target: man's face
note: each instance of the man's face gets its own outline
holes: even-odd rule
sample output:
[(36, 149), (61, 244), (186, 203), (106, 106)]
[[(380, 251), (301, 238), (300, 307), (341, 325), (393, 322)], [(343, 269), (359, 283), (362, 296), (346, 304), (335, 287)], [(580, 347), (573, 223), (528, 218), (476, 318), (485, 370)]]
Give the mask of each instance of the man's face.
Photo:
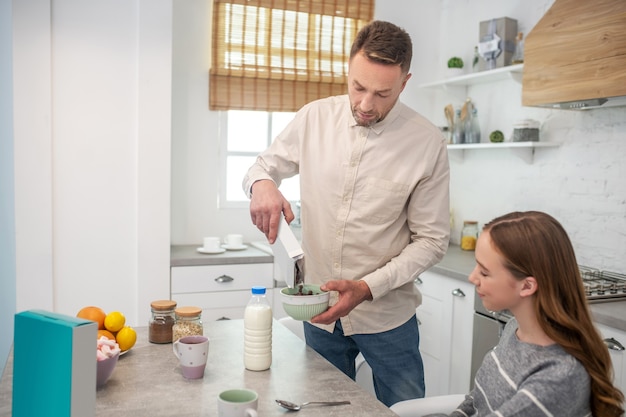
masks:
[(358, 53), (350, 60), (348, 78), (348, 91), (352, 113), (358, 125), (368, 127), (384, 119), (396, 102), (411, 75), (402, 73), (400, 66), (392, 65), (386, 65), (370, 61), (362, 53)]

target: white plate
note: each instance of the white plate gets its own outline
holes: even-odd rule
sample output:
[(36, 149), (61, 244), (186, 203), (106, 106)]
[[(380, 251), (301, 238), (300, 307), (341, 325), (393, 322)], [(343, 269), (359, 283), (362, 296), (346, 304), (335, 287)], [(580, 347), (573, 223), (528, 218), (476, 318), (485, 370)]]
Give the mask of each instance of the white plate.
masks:
[(214, 250), (206, 250), (202, 247), (200, 247), (196, 249), (198, 252), (206, 254), (218, 254), (226, 252), (224, 251), (226, 250), (222, 248)]
[(235, 246), (224, 244), (226, 245), (222, 245), (222, 249), (223, 248), (227, 250), (243, 250), (248, 248), (248, 246), (246, 245)]

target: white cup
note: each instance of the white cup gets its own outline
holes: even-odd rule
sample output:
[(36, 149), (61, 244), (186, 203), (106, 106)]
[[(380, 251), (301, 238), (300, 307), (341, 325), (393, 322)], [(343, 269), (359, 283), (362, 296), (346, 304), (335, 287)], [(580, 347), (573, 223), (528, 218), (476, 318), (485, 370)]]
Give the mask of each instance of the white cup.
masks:
[(243, 235), (239, 234), (228, 234), (225, 238), (224, 240), (225, 244), (233, 248), (240, 247), (243, 245)]
[(218, 397), (218, 417), (258, 417), (257, 411), (258, 403), (258, 394), (254, 391), (246, 389), (231, 389), (220, 393)]
[(205, 237), (203, 240), (203, 249), (207, 251), (216, 251), (221, 249), (220, 242), (220, 238), (218, 237)]
[(198, 379), (203, 377), (208, 357), (209, 340), (206, 336), (187, 336), (179, 339), (173, 343), (173, 351), (175, 356), (179, 359), (182, 375), (188, 379)]

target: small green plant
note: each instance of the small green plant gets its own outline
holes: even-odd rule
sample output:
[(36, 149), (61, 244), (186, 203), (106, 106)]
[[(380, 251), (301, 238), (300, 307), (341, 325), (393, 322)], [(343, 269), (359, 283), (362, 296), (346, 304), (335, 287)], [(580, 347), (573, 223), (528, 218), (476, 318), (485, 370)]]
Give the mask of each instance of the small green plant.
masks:
[(494, 130), (496, 131), (491, 132), (489, 136), (490, 141), (494, 143), (498, 143), (503, 142), (504, 138), (504, 134), (499, 130)]
[(464, 64), (462, 59), (459, 57), (452, 57), (447, 61), (448, 68), (463, 68)]

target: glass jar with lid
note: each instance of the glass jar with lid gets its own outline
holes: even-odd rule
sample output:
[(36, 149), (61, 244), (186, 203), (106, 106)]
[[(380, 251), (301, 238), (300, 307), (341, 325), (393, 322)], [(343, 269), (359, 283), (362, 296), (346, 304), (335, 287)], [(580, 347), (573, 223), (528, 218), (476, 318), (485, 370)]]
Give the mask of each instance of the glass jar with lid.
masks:
[(461, 235), (461, 249), (464, 250), (471, 251), (475, 250), (477, 238), (478, 238), (478, 221), (464, 221), (462, 230)]
[(149, 321), (149, 342), (159, 344), (172, 342), (172, 334), (175, 317), (174, 311), (177, 305), (176, 301), (170, 300), (156, 300), (151, 303), (151, 317)]
[(175, 308), (175, 322), (173, 327), (172, 342), (177, 341), (180, 337), (199, 335), (203, 335), (203, 325), (201, 319), (202, 310), (200, 307), (188, 306)]

